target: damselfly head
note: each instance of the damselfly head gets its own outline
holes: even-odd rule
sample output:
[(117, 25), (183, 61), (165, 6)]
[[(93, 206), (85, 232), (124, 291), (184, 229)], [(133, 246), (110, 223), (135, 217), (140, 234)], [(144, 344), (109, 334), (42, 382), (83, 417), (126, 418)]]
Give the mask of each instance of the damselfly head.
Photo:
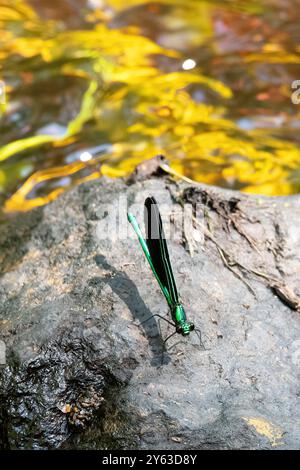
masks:
[(184, 336), (186, 336), (190, 334), (190, 332), (194, 330), (194, 324), (190, 322), (184, 322), (177, 326), (177, 327), (176, 331)]

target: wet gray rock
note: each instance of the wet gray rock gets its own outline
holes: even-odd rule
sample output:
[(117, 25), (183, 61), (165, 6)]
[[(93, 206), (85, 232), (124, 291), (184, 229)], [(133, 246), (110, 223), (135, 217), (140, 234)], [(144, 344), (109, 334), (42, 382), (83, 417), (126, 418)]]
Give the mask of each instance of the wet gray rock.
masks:
[[(0, 228), (1, 298), (0, 316), (1, 338), (6, 347), (6, 365), (0, 366), (1, 424), (0, 430), (1, 448), (32, 449), (62, 448), (223, 449), (291, 449), (300, 447), (300, 317), (298, 301), (300, 266), (300, 197), (268, 198), (243, 195), (205, 186), (171, 182), (166, 177), (128, 183), (123, 181), (103, 179), (77, 187), (46, 207), (14, 218)], [(173, 328), (154, 319), (139, 326), (142, 321), (154, 314), (168, 315), (167, 305), (149, 268), (135, 236), (126, 220), (126, 200), (137, 211), (142, 208), (144, 197), (155, 194), (166, 220), (172, 211), (169, 248), (179, 289), (189, 318), (201, 329), (205, 349), (201, 348), (195, 333), (187, 338), (173, 337), (161, 363), (162, 341)], [(183, 230), (181, 220), (183, 206), (189, 209), (193, 207), (200, 225), (190, 224), (188, 216)], [(120, 225), (114, 222), (118, 208)]]

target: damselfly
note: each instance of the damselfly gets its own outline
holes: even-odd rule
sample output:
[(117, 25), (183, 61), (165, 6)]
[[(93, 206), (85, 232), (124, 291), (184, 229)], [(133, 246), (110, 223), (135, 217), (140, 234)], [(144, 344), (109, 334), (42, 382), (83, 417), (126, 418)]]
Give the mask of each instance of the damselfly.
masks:
[(164, 345), (173, 336), (177, 333), (186, 336), (192, 331), (196, 332), (202, 346), (201, 335), (201, 331), (195, 328), (194, 324), (187, 320), (186, 314), (182, 304), (180, 301), (174, 276), (170, 260), (161, 217), (156, 200), (152, 197), (145, 199), (145, 210), (144, 214), (145, 218), (146, 240), (143, 236), (137, 220), (133, 214), (128, 213), (128, 221), (132, 224), (133, 228), (137, 235), (142, 248), (153, 273), (156, 278), (169, 306), (173, 322), (160, 315), (156, 314), (144, 321), (147, 321), (156, 316), (164, 320), (176, 328), (164, 341)]

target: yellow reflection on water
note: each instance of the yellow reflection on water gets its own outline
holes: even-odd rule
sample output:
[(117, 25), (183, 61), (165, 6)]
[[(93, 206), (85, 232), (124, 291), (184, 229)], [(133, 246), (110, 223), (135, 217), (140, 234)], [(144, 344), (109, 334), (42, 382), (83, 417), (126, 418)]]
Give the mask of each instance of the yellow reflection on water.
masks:
[[(298, 134), (300, 123), (299, 108), (291, 103), (291, 81), (296, 78), (294, 66), (300, 62), (300, 49), (293, 37), (298, 12), (278, 23), (280, 3), (265, 1), (218, 2), (163, 0), (155, 3), (138, 0), (108, 0), (104, 2), (91, 2), (90, 8), (76, 12), (76, 21), (82, 23), (70, 26), (71, 13), (64, 13), (67, 3), (61, 1), (61, 18), (33, 7), (24, 0), (0, 0), (0, 79), (5, 81), (7, 88), (7, 102), (0, 116), (0, 192), (6, 212), (25, 211), (50, 202), (69, 187), (105, 174), (111, 177), (126, 176), (139, 163), (158, 154), (165, 154), (175, 171), (196, 181), (249, 192), (271, 195), (284, 195), (299, 192), (300, 160)], [(80, 155), (91, 151), (91, 159), (81, 161)], [(95, 150), (101, 145), (107, 146), (104, 152)], [(101, 171), (96, 165), (101, 159)]]

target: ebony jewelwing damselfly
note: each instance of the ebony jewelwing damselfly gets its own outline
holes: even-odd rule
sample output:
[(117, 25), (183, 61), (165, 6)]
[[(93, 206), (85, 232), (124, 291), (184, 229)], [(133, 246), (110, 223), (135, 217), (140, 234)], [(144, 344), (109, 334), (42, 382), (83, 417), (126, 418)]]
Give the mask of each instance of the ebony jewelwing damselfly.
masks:
[(195, 328), (194, 324), (187, 320), (186, 314), (183, 306), (180, 301), (170, 259), (161, 217), (156, 200), (152, 197), (148, 197), (145, 201), (144, 215), (145, 219), (146, 239), (143, 236), (137, 220), (133, 214), (128, 213), (128, 219), (137, 235), (142, 248), (153, 273), (156, 278), (169, 306), (173, 322), (160, 315), (156, 314), (144, 321), (147, 321), (156, 316), (166, 321), (174, 327), (175, 331), (164, 340), (164, 345), (173, 336), (177, 333), (183, 336), (189, 335), (191, 331), (195, 331), (199, 337), (200, 343), (202, 346), (201, 335), (201, 331)]

